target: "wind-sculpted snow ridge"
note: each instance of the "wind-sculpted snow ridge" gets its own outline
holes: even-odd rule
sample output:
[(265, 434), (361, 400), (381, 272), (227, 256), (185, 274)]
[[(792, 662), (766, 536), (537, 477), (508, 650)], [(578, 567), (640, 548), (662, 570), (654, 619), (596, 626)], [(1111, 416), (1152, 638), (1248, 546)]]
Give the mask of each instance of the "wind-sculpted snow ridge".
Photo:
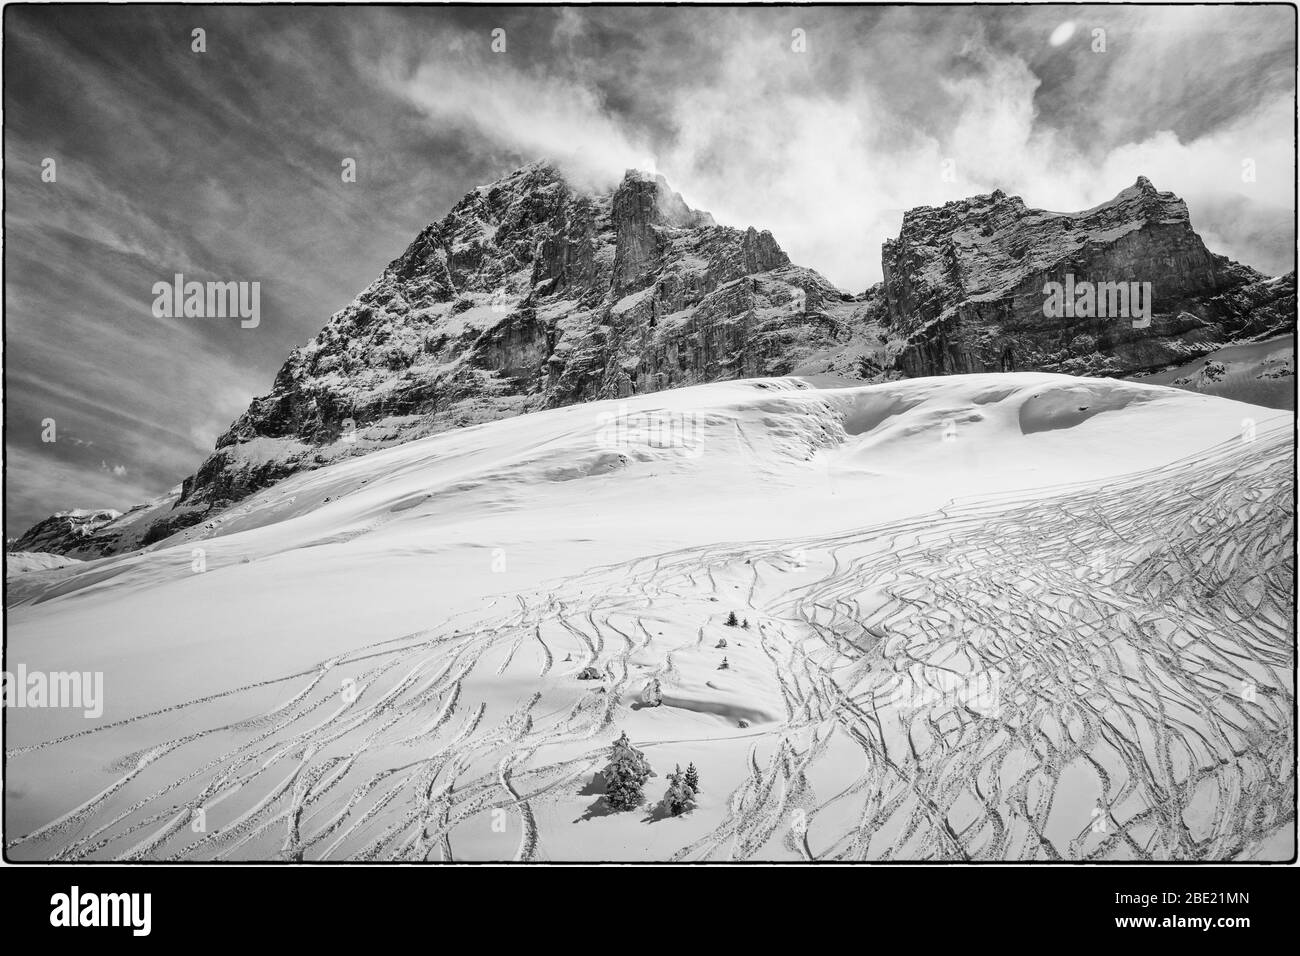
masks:
[[(1171, 464), (1105, 481), (955, 501), (934, 513), (825, 537), (685, 549), (586, 572), (401, 637), (383, 639), (304, 669), (9, 752), (10, 775), (57, 747), (111, 754), (124, 731), (154, 743), (117, 756), (115, 782), (8, 843), (11, 858), (69, 860), (451, 860), (455, 859), (896, 860), (1218, 860), (1289, 857), (1294, 823), (1294, 525), (1291, 426), (1282, 422)], [(700, 807), (679, 818), (607, 810), (595, 774), (622, 728), (660, 774), (690, 759), (701, 768)], [(663, 688), (661, 707), (640, 702), (653, 679)], [(725, 626), (733, 608), (750, 627)], [(583, 668), (595, 668), (600, 681), (576, 680)]]

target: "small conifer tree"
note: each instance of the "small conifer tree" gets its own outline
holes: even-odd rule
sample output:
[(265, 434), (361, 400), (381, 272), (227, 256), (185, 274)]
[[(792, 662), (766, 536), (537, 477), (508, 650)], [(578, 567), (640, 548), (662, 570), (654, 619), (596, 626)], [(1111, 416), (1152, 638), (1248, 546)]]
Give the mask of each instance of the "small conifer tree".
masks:
[(662, 801), (662, 805), (673, 816), (680, 815), (695, 806), (695, 791), (687, 782), (678, 764), (676, 770), (667, 776), (668, 786)]
[(632, 745), (625, 731), (611, 747), (609, 763), (601, 773), (606, 786), (606, 800), (614, 810), (624, 810), (633, 808), (640, 804), (644, 797), (643, 789), (645, 782), (653, 773), (642, 752)]
[(652, 678), (642, 693), (642, 703), (648, 706), (657, 707), (663, 703), (661, 685), (658, 678)]

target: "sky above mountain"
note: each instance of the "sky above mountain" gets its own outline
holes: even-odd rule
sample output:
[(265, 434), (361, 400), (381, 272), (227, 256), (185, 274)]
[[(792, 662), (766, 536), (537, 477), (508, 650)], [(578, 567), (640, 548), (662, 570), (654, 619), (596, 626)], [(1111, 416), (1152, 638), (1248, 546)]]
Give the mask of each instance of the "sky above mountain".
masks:
[[(12, 537), (52, 511), (75, 507), (126, 507), (165, 491), (193, 470), (253, 395), (265, 393), (289, 349), (312, 335), (465, 192), (536, 158), (552, 157), (577, 184), (611, 186), (629, 166), (661, 172), (689, 203), (727, 224), (770, 228), (793, 260), (856, 292), (879, 279), (881, 242), (896, 233), (904, 209), (1002, 188), (1036, 207), (1065, 211), (1097, 205), (1142, 175), (1187, 199), (1195, 226), (1211, 248), (1272, 274), (1294, 269), (1294, 10), (1288, 7), (705, 8), (467, 8), (111, 7), (66, 9), (50, 4), (5, 9), (6, 533)], [(256, 329), (230, 319), (155, 319), (152, 286), (177, 274), (200, 280), (260, 281), (262, 320)], [(41, 441), (45, 419), (57, 422), (56, 442)], [(356, 161), (356, 182), (343, 182), (343, 159)], [(193, 29), (203, 28), (206, 52), (193, 51)], [(56, 181), (41, 180), (46, 158), (55, 160)]]

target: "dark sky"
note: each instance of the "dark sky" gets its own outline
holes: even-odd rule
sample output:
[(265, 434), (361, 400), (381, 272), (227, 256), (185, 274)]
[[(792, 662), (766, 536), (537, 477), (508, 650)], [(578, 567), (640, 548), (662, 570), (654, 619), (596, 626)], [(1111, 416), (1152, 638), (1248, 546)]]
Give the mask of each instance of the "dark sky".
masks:
[[(253, 395), (265, 393), (290, 348), (303, 343), (466, 191), (539, 157), (555, 158), (580, 183), (605, 186), (631, 166), (662, 171), (691, 204), (730, 224), (770, 228), (793, 259), (856, 291), (879, 279), (879, 243), (896, 232), (903, 208), (1002, 188), (1043, 209), (1076, 210), (1106, 200), (1141, 174), (1187, 198), (1196, 226), (1211, 247), (1274, 274), (1294, 267), (1294, 11), (1288, 7), (1191, 7), (650, 9), (189, 7), (58, 5), (5, 8), (6, 530), (11, 537), (51, 512), (74, 507), (126, 507), (163, 493), (193, 470)], [(178, 272), (193, 280), (260, 280), (262, 322), (253, 330), (232, 319), (156, 319), (151, 286)], [(357, 160), (357, 182), (341, 181), (343, 158)], [(58, 422), (57, 442), (40, 441), (45, 418)], [(56, 161), (57, 182), (41, 182), (41, 161)], [(206, 30), (206, 53), (191, 51), (193, 28)], [(506, 52), (490, 49), (497, 28), (505, 30)], [(794, 30), (804, 31), (805, 51), (792, 50)]]

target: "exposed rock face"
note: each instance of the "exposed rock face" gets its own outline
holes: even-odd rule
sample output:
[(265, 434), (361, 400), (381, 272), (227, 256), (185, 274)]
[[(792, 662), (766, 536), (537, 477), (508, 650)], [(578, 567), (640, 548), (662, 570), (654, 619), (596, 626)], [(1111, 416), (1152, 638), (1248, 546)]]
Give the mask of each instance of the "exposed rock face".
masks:
[(709, 214), (691, 210), (662, 178), (630, 171), (614, 191), (592, 196), (574, 191), (552, 165), (527, 166), (501, 181), (472, 191), (441, 221), (430, 225), (353, 303), (335, 315), (313, 341), (290, 355), (268, 395), (257, 399), (218, 441), (215, 451), (183, 485), (181, 506), (225, 505), (298, 470), (449, 428), (549, 407), (728, 378), (832, 370), (851, 374), (857, 359), (850, 341), (879, 343), (878, 298), (848, 296), (811, 270), (793, 266), (770, 233), (718, 226)]
[[(903, 340), (894, 355), (894, 366), (909, 376), (1006, 370), (1037, 370), (1096, 375), (1119, 375), (1166, 366), (1239, 339), (1279, 334), (1292, 326), (1295, 307), (1295, 273), (1278, 281), (1209, 251), (1191, 226), (1186, 204), (1171, 193), (1157, 191), (1144, 176), (1134, 185), (1095, 209), (1069, 214), (1028, 209), (1020, 198), (997, 192), (943, 205), (913, 209), (904, 216), (901, 235), (883, 246), (884, 294), (891, 333)], [(1153, 306), (1149, 326), (1136, 328), (1130, 316), (1109, 314), (1045, 315), (1046, 284), (1066, 282), (1069, 275), (1077, 283), (1149, 283)]]
[(93, 510), (76, 510), (57, 513), (37, 523), (7, 548), (9, 552), (68, 554), (80, 549), (102, 527), (121, 517), (121, 512), (109, 509)]
[[(8, 544), (7, 552), (42, 552), (84, 559), (91, 559), (134, 550), (155, 540), (164, 526), (161, 522), (186, 521), (189, 514), (199, 510), (201, 515), (188, 523), (194, 523), (209, 509), (206, 505), (199, 508), (174, 508), (180, 491), (179, 486), (167, 494), (122, 513), (109, 509), (61, 512), (39, 522), (18, 539)], [(156, 526), (152, 540), (145, 540)]]

